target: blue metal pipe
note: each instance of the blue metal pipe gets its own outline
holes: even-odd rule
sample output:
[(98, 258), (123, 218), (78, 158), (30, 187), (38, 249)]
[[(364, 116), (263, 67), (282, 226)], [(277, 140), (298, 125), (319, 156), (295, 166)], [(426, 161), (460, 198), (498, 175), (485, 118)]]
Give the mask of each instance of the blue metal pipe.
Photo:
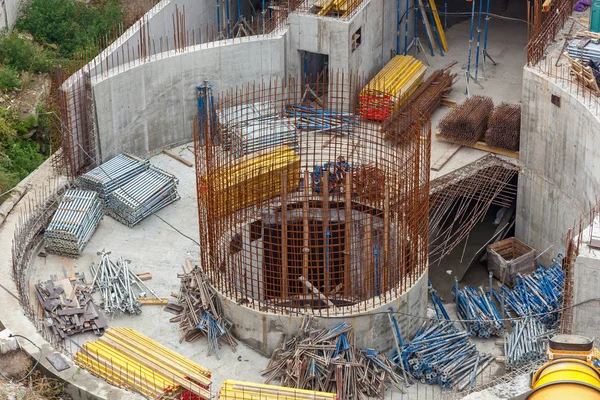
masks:
[(479, 0), (479, 13), (478, 17), (477, 34), (477, 43), (476, 54), (475, 75), (475, 80), (477, 80), (478, 74), (479, 59), (480, 49), (481, 26), (481, 20), (483, 5), (483, 0)]

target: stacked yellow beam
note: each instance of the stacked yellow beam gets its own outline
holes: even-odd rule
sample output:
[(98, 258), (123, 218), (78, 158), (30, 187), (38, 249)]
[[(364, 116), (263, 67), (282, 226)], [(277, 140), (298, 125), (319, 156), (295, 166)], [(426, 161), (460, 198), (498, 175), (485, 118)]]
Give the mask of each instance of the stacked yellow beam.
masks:
[(146, 396), (154, 398), (173, 392), (186, 390), (204, 399), (210, 399), (211, 372), (208, 370), (151, 339), (130, 328), (111, 328), (101, 338), (94, 342), (87, 342), (76, 354), (74, 358), (75, 363), (96, 375), (119, 387), (141, 393)]
[(426, 68), (422, 62), (411, 56), (394, 56), (384, 67), (360, 92), (359, 97), (359, 112), (364, 118), (374, 120), (384, 120), (390, 115), (394, 108), (398, 106), (422, 83)]
[(231, 214), (236, 211), (278, 196), (282, 193), (282, 175), (286, 175), (288, 193), (294, 190), (299, 186), (300, 174), (300, 158), (291, 147), (287, 145), (255, 153), (236, 160), (234, 164), (220, 169), (201, 179), (201, 191), (204, 201), (208, 202), (215, 216), (220, 217)]
[(231, 380), (224, 381), (220, 390), (218, 400), (337, 400), (337, 395), (333, 393), (320, 392), (278, 386)]

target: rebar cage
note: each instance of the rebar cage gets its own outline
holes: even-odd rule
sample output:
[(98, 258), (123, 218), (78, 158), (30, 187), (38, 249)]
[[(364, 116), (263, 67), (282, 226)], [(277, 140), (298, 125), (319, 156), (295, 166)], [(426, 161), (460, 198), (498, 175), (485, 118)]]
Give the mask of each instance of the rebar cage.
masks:
[[(356, 75), (329, 72), (315, 81), (293, 78), (245, 85), (212, 98), (209, 86), (199, 87), (199, 116), (195, 131), (195, 147), (200, 238), (200, 262), (219, 291), (239, 304), (276, 313), (310, 311), (322, 316), (350, 314), (370, 309), (399, 297), (423, 274), (427, 266), (430, 129), (430, 121), (413, 117), (408, 129), (403, 125), (403, 134), (384, 132), (382, 126), (355, 115), (358, 92), (365, 82)], [(384, 125), (386, 130), (396, 130), (405, 120)], [(396, 137), (395, 142), (386, 141), (385, 137)]]

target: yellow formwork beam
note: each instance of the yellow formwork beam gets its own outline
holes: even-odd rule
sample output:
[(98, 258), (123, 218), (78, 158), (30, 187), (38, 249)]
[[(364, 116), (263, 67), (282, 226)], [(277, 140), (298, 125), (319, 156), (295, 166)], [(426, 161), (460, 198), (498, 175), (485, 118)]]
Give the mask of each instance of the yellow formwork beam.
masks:
[[(448, 50), (448, 46), (443, 27), (440, 20), (437, 8), (435, 2), (435, 0), (429, 0), (429, 3), (437, 30), (443, 50), (443, 51), (447, 52)], [(432, 37), (431, 40), (432, 40), (436, 39)]]
[(333, 393), (321, 392), (285, 387), (273, 385), (239, 381), (233, 380), (226, 380), (223, 383), (219, 393), (218, 400), (333, 400), (337, 399), (337, 395)]

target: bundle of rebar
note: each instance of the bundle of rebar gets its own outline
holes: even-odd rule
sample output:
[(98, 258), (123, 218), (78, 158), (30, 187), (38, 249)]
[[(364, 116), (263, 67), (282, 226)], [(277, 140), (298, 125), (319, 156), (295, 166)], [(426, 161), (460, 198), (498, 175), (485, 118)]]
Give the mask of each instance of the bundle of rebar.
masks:
[(312, 107), (296, 105), (286, 106), (286, 115), (296, 119), (296, 126), (298, 130), (315, 131), (322, 133), (328, 132), (335, 133), (339, 133), (352, 134), (351, 127), (358, 124), (356, 115), (350, 113), (340, 112), (329, 110), (317, 109)]
[(108, 214), (122, 223), (130, 227), (135, 225), (145, 218), (179, 199), (180, 197), (177, 191), (178, 180), (175, 176), (164, 171), (156, 167), (152, 166), (146, 171), (141, 173), (132, 180), (115, 191), (111, 194), (107, 209)]
[(171, 322), (178, 322), (183, 332), (179, 342), (185, 341), (192, 342), (203, 336), (208, 339), (208, 355), (214, 353), (220, 359), (219, 350), (224, 343), (229, 344), (234, 352), (236, 349), (237, 343), (230, 332), (232, 323), (224, 317), (223, 309), (216, 292), (209, 282), (204, 272), (198, 267), (191, 269), (191, 264), (188, 264), (188, 269), (184, 269), (184, 273), (177, 276), (181, 281), (180, 291), (177, 300), (179, 306), (178, 315), (170, 319)]
[(267, 376), (266, 384), (278, 379), (282, 385), (302, 389), (336, 393), (340, 399), (355, 400), (371, 397), (383, 398), (388, 383), (400, 387), (403, 378), (396, 373), (394, 364), (385, 356), (370, 349), (357, 349), (354, 345), (354, 334), (352, 326), (345, 322), (332, 329), (315, 330), (309, 319), (305, 319), (299, 336), (284, 337), (272, 356), (266, 368), (261, 374)]
[(131, 154), (124, 153), (118, 155), (90, 171), (80, 176), (77, 181), (78, 185), (82, 188), (97, 192), (100, 198), (106, 203), (109, 199), (111, 193), (131, 180), (144, 171), (148, 169), (150, 165), (149, 161), (135, 156)]
[(106, 313), (110, 314), (123, 313), (132, 315), (136, 315), (142, 312), (139, 298), (144, 298), (147, 296), (146, 292), (150, 292), (154, 298), (160, 299), (134, 272), (129, 269), (128, 265), (130, 261), (120, 257), (115, 261), (110, 259), (110, 252), (103, 251), (97, 253), (100, 257), (99, 265), (96, 267), (94, 263), (90, 266), (90, 270), (94, 277), (92, 282), (91, 289), (100, 291), (102, 297), (102, 301), (101, 305)]
[(503, 348), (505, 356), (504, 362), (507, 369), (513, 369), (530, 363), (545, 358), (549, 338), (555, 334), (555, 330), (549, 330), (534, 317), (529, 317), (524, 319), (516, 321), (511, 333), (506, 335), (504, 339)]
[(81, 255), (84, 247), (89, 240), (96, 229), (103, 215), (101, 203), (96, 192), (75, 189), (71, 189), (66, 191), (58, 208), (44, 233), (45, 247), (47, 253), (76, 258)]
[(392, 113), (389, 118), (382, 123), (382, 130), (388, 139), (397, 139), (409, 129), (409, 127), (422, 117), (430, 117), (435, 110), (439, 107), (444, 96), (447, 96), (452, 89), (452, 83), (455, 76), (445, 69), (441, 69), (434, 72), (407, 98), (405, 102)]
[(494, 106), (491, 98), (482, 96), (472, 96), (446, 114), (439, 124), (440, 132), (439, 134), (443, 139), (460, 144), (471, 146), (478, 142), (486, 133), (488, 121)]
[(488, 128), (485, 139), (486, 143), (489, 147), (504, 149), (511, 151), (519, 151), (521, 115), (521, 107), (517, 104), (502, 103), (495, 108), (488, 122)]
[(494, 302), (492, 293), (484, 291), (482, 287), (476, 289), (470, 286), (465, 287), (456, 291), (456, 285), (452, 290), (455, 296), (457, 307), (457, 313), (459, 317), (467, 321), (463, 324), (468, 327), (468, 331), (469, 335), (488, 338), (492, 335), (501, 336), (504, 332), (504, 322)]

